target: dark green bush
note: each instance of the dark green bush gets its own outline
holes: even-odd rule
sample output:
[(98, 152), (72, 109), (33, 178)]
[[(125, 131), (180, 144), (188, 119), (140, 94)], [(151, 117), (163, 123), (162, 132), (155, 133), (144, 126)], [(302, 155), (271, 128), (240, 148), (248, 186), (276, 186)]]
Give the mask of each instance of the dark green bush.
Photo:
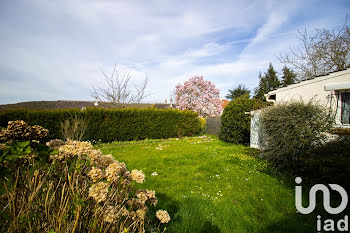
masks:
[(350, 135), (343, 135), (336, 139), (328, 142), (315, 148), (312, 152), (310, 158), (306, 159), (303, 165), (303, 168), (299, 176), (302, 176), (308, 179), (314, 183), (333, 183), (341, 185), (345, 187), (350, 188), (350, 184), (349, 180), (350, 174)]
[(262, 155), (278, 167), (285, 170), (290, 171), (295, 174), (300, 174), (306, 159), (310, 158), (314, 149), (323, 145), (323, 142), (327, 141), (327, 136), (325, 133), (329, 132), (333, 124), (332, 118), (328, 109), (311, 101), (307, 103), (300, 101), (295, 102), (290, 102), (276, 105), (267, 109), (262, 112), (260, 121), (265, 132), (266, 141), (266, 145), (263, 151)]
[(250, 116), (245, 113), (249, 112), (255, 109), (258, 109), (268, 104), (261, 101), (262, 100), (250, 99), (246, 94), (245, 96), (237, 97), (226, 106), (223, 113), (221, 117), (221, 129), (220, 138), (221, 140), (233, 143), (249, 143), (250, 137)]
[(200, 121), (197, 114), (189, 111), (167, 110), (150, 109), (92, 109), (80, 110), (76, 109), (54, 110), (29, 110), (21, 109), (0, 111), (0, 126), (6, 126), (8, 121), (17, 120), (24, 120), (30, 125), (40, 125), (49, 130), (50, 134), (48, 139), (63, 139), (63, 137), (60, 123), (72, 118), (77, 117), (83, 119), (87, 122), (87, 128), (84, 134), (83, 140), (122, 141), (165, 138), (176, 137), (180, 131), (184, 135), (190, 135), (199, 133), (200, 129)]

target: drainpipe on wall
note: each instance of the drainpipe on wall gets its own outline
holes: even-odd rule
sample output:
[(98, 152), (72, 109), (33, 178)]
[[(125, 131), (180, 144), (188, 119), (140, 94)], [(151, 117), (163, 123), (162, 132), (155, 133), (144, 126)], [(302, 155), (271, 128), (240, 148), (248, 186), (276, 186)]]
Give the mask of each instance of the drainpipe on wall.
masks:
[[(276, 98), (275, 100), (276, 96), (274, 93), (274, 95), (264, 94), (265, 97), (267, 102), (270, 102), (275, 103), (276, 102)], [(271, 97), (274, 96), (274, 100), (273, 98), (269, 98)]]

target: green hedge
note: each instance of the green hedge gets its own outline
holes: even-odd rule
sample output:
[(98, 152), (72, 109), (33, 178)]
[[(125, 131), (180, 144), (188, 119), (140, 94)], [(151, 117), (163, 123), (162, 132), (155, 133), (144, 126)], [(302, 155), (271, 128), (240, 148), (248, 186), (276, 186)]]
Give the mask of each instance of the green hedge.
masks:
[(84, 110), (73, 109), (55, 110), (33, 110), (17, 109), (0, 111), (0, 126), (6, 127), (8, 122), (14, 120), (24, 120), (30, 125), (40, 125), (49, 130), (51, 139), (56, 138), (61, 140), (63, 136), (61, 132), (60, 123), (67, 119), (71, 119), (76, 115), (81, 119), (85, 119), (88, 125), (85, 135), (83, 139), (92, 141), (95, 140), (101, 140), (106, 142), (113, 141), (124, 141), (148, 139), (155, 139), (175, 137), (179, 135), (190, 135), (199, 133), (200, 129), (200, 120), (196, 113), (188, 111), (149, 109), (88, 109)]
[(260, 100), (254, 99), (250, 99), (248, 95), (244, 95), (236, 98), (227, 105), (224, 109), (223, 113), (221, 117), (221, 128), (220, 139), (224, 141), (238, 144), (243, 143), (249, 143), (250, 137), (250, 116), (245, 113), (253, 110), (268, 106), (269, 104)]

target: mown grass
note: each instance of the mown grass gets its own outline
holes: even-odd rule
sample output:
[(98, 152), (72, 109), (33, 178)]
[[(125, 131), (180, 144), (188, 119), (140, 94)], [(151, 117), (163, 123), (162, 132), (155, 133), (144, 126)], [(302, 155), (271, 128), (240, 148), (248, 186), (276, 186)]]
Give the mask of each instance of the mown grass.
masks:
[[(155, 140), (101, 144), (94, 147), (101, 149), (106, 154), (111, 154), (117, 159), (127, 164), (128, 169), (142, 169), (146, 176), (146, 182), (139, 187), (155, 190), (159, 200), (157, 209), (167, 209), (173, 220), (167, 225), (167, 232), (266, 232), (316, 232), (316, 217), (311, 215), (306, 216), (297, 213), (295, 208), (293, 178), (273, 174), (266, 162), (253, 156), (250, 148), (240, 145), (235, 145), (219, 141), (215, 136), (209, 138), (191, 137), (181, 139)], [(157, 172), (159, 176), (151, 176), (152, 172)]]

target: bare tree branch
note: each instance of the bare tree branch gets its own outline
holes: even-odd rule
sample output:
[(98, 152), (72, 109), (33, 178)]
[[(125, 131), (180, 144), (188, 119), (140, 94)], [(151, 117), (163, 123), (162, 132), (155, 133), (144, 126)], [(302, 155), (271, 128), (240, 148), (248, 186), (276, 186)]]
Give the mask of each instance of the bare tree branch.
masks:
[(92, 83), (92, 91), (91, 95), (99, 101), (104, 102), (102, 101), (110, 102), (116, 105), (122, 104), (139, 103), (147, 97), (151, 95), (150, 93), (146, 92), (147, 87), (148, 83), (148, 77), (145, 78), (140, 85), (133, 84), (133, 88), (130, 87), (131, 83), (131, 75), (129, 72), (125, 72), (122, 76), (120, 76), (115, 65), (112, 72), (109, 77), (100, 67), (100, 70), (104, 78), (106, 86), (101, 88), (97, 88)]
[(292, 66), (302, 80), (312, 79), (317, 76), (326, 74), (330, 72), (342, 70), (348, 68), (350, 64), (350, 28), (347, 24), (348, 20), (348, 16), (347, 14), (345, 22), (341, 27), (331, 29), (321, 29), (315, 28), (315, 34), (309, 35), (305, 28), (303, 32), (299, 31), (297, 38), (302, 42), (302, 47), (294, 49), (290, 48), (289, 53), (281, 54), (278, 58), (281, 63)]

